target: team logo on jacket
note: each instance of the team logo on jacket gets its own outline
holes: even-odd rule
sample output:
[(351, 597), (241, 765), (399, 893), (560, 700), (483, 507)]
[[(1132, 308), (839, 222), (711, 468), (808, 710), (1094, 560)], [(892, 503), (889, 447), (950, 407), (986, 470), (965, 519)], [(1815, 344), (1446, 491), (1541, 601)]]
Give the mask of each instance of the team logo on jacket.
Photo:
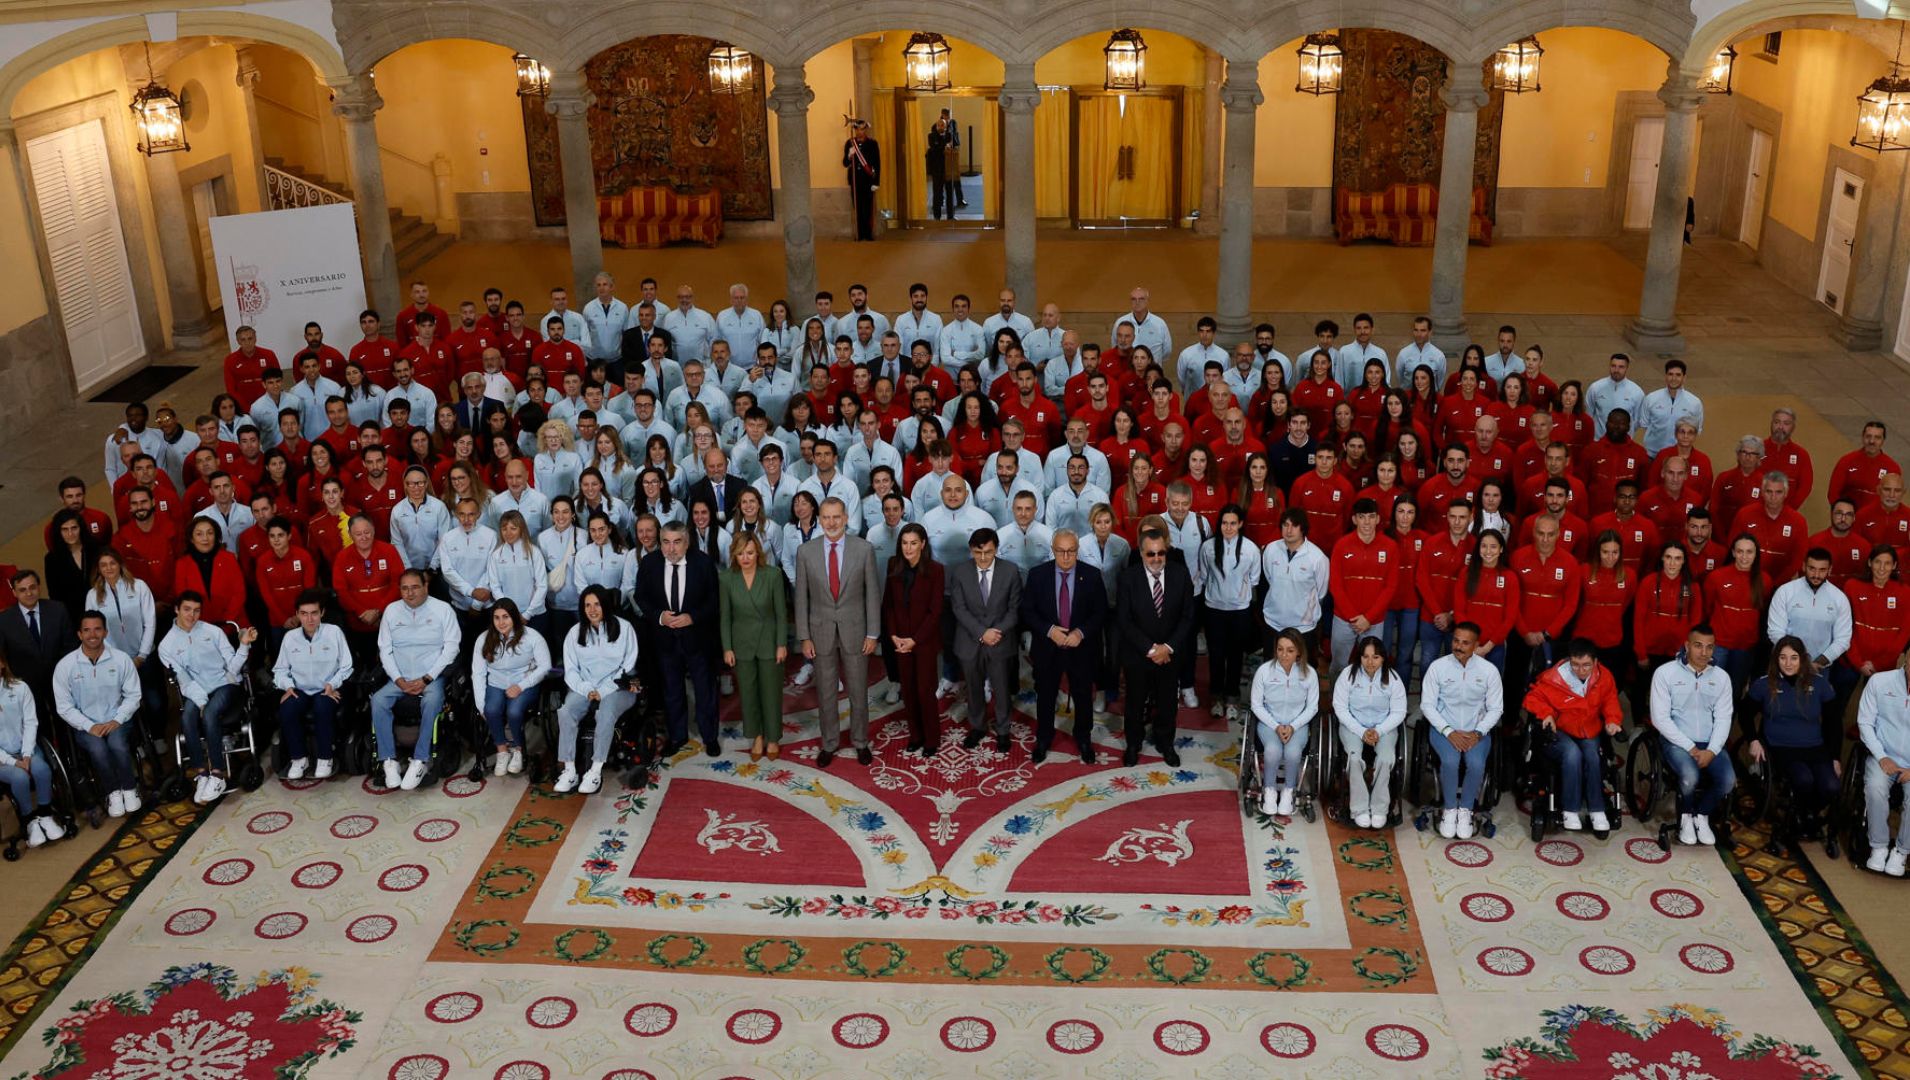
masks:
[(1887, 610), (1895, 610), (1897, 607), (1897, 598), (1893, 596), (1885, 597)]
[(1563, 567), (1554, 568), (1554, 577), (1555, 581), (1563, 581), (1565, 578), (1565, 573)]
[(1788, 524), (1781, 527), (1781, 535), (1788, 538), (1792, 533), (1792, 527)]
[(1385, 550), (1381, 550), (1376, 553), (1377, 555), (1378, 563), (1385, 564), (1387, 561), (1387, 553)]
[(387, 563), (385, 559), (381, 558), (378, 561), (378, 568), (381, 572), (387, 570)]
[(296, 572), (302, 572), (302, 560), (294, 559), (292, 563), (292, 569)]
[(1341, 501), (1342, 492), (1337, 489), (1331, 492), (1331, 500), (1337, 503), (1337, 502)]

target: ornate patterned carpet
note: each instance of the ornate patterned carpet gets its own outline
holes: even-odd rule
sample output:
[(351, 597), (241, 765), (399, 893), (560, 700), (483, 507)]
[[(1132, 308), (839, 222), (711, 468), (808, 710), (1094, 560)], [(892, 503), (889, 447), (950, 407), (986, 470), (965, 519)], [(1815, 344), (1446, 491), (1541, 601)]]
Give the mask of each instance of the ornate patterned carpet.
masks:
[[(1601, 843), (1586, 836), (1532, 844), (1519, 827), (1467, 842), (1241, 815), (1234, 791), (1237, 735), (1186, 711), (1178, 766), (1106, 764), (1080, 765), (1066, 737), (1042, 766), (1030, 765), (1025, 726), (1010, 753), (962, 749), (955, 725), (932, 760), (902, 754), (903, 725), (878, 721), (877, 766), (814, 768), (815, 744), (792, 735), (779, 762), (682, 754), (646, 790), (560, 798), (516, 780), (451, 781), (432, 792), (377, 794), (357, 780), (269, 785), (204, 814), (168, 805), (129, 825), (8, 954), (0, 971), (0, 1076), (191, 1080), (269, 1078), (965, 1077), (1592, 1077), (1631, 1080), (1910, 1076), (1903, 998), (1806, 865), (1753, 852), (1758, 836), (1740, 830), (1737, 857), (1679, 848), (1666, 855), (1635, 826)], [(813, 730), (813, 701), (790, 697), (790, 731)]]

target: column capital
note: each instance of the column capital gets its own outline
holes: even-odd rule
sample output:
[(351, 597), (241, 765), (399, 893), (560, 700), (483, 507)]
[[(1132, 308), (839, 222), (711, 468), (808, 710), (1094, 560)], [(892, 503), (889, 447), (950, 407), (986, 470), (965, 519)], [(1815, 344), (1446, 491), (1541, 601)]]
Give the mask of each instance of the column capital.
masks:
[(1701, 106), (1708, 95), (1696, 87), (1695, 80), (1683, 75), (1675, 75), (1667, 80), (1656, 94), (1659, 99), (1666, 107), (1668, 111), (1683, 113), (1694, 112)]
[(1440, 98), (1448, 112), (1477, 112), (1485, 105), (1489, 98), (1489, 92), (1481, 85), (1466, 83), (1457, 83), (1449, 81), (1440, 91)]
[(997, 96), (998, 105), (1005, 114), (1022, 115), (1032, 115), (1040, 101), (1040, 92), (1030, 75), (1025, 81), (1012, 79), (1005, 81)]
[(582, 119), (596, 100), (594, 95), (589, 89), (583, 71), (559, 71), (553, 70), (550, 75), (550, 88), (545, 103), (545, 111), (561, 120)]
[(332, 92), (334, 114), (347, 121), (363, 122), (372, 120), (384, 103), (370, 74), (364, 73), (337, 80), (327, 80)]
[(807, 84), (804, 67), (798, 66), (792, 69), (781, 67), (776, 69), (773, 88), (767, 96), (770, 108), (775, 111), (781, 122), (800, 122), (806, 119), (807, 112), (815, 97), (813, 89)]
[(1228, 78), (1222, 85), (1218, 92), (1218, 98), (1224, 110), (1231, 114), (1252, 113), (1265, 100), (1257, 81), (1237, 83), (1231, 70), (1231, 63)]
[(254, 89), (261, 80), (262, 74), (256, 63), (256, 57), (251, 47), (243, 45), (235, 49), (236, 66), (235, 85), (243, 89)]

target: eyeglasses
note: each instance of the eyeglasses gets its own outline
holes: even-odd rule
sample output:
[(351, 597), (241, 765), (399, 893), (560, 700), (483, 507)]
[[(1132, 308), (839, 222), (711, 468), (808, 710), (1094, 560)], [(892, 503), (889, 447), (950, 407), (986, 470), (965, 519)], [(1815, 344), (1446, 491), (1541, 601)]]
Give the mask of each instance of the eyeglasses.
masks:
[(1143, 557), (1147, 559), (1166, 559), (1166, 552), (1162, 551), (1156, 551), (1154, 552), (1144, 552)]

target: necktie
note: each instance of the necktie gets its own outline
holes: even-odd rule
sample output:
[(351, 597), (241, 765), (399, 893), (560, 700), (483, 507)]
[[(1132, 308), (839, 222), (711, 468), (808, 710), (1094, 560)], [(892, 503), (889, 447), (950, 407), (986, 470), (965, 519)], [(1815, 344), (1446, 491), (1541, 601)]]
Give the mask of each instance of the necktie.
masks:
[(839, 600), (841, 595), (841, 579), (838, 552), (838, 542), (832, 540), (828, 545), (828, 564), (829, 582), (832, 598)]
[(980, 576), (980, 592), (982, 601), (985, 606), (988, 601), (990, 590), (990, 579), (992, 570), (982, 570)]
[(1162, 578), (1158, 573), (1152, 575), (1152, 597), (1157, 616), (1164, 616), (1164, 591)]
[(37, 607), (28, 612), (28, 616), (30, 632), (36, 646), (43, 646), (43, 642), (37, 618)]
[(670, 564), (669, 594), (668, 601), (670, 612), (680, 611), (681, 583), (679, 574), (680, 568), (679, 564)]
[(1071, 594), (1069, 584), (1071, 575), (1064, 573), (1060, 578), (1058, 605), (1059, 622), (1064, 626), (1071, 629)]

